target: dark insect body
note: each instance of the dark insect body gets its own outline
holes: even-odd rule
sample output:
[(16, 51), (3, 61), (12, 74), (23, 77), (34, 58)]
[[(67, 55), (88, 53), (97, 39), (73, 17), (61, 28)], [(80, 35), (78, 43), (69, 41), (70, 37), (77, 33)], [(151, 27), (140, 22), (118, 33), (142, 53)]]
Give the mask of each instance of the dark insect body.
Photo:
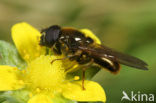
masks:
[[(132, 67), (139, 69), (146, 70), (148, 70), (147, 65), (145, 62), (135, 57), (125, 54), (118, 52), (103, 45), (97, 44), (92, 37), (88, 37), (83, 33), (80, 31), (76, 29), (70, 28), (62, 28), (59, 26), (55, 25), (41, 31), (41, 32), (43, 35), (41, 36), (40, 45), (45, 46), (51, 48), (53, 52), (54, 52), (58, 55), (65, 55), (65, 57), (72, 61), (76, 60), (78, 64), (82, 65), (86, 65), (88, 66), (92, 64), (93, 63), (98, 65), (107, 69), (113, 73), (117, 73), (118, 72), (120, 68), (120, 64), (126, 65)], [(84, 71), (86, 70), (83, 67), (83, 71)], [(63, 59), (59, 59), (59, 60), (63, 60), (64, 58)], [(84, 72), (83, 73), (84, 76)]]

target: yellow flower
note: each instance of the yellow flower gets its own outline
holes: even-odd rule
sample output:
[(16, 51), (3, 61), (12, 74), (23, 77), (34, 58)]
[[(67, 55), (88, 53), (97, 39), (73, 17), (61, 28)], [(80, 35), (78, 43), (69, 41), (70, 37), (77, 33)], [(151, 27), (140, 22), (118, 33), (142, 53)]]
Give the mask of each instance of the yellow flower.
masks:
[[(82, 90), (81, 81), (73, 81), (79, 79), (79, 77), (76, 77), (72, 80), (67, 80), (66, 77), (67, 72), (66, 74), (64, 67), (63, 62), (59, 61), (57, 61), (51, 64), (50, 62), (55, 59), (60, 58), (59, 56), (54, 56), (44, 55), (46, 51), (44, 47), (39, 46), (40, 36), (41, 36), (40, 32), (28, 24), (24, 22), (16, 24), (12, 27), (12, 37), (16, 47), (18, 51), (21, 56), (27, 63), (27, 68), (22, 70), (20, 70), (15, 67), (13, 67), (5, 65), (1, 65), (0, 68), (0, 91), (19, 90), (17, 89), (25, 88), (30, 91), (28, 103), (53, 103), (52, 98), (53, 98), (58, 94), (62, 94), (65, 98), (76, 101), (100, 101), (105, 102), (106, 98), (105, 93), (103, 89), (98, 83), (91, 81), (85, 80), (85, 86), (86, 90)], [(81, 32), (87, 33), (95, 39), (97, 43), (101, 42), (95, 37), (93, 33), (86, 29), (85, 29)]]

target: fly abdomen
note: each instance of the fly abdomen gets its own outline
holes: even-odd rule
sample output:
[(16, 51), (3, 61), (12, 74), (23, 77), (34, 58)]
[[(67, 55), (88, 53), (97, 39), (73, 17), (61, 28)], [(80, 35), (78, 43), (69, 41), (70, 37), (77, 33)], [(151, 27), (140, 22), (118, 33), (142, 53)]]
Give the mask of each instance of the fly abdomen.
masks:
[(106, 58), (102, 58), (92, 57), (94, 58), (94, 62), (100, 66), (104, 68), (109, 70), (109, 71), (113, 73), (117, 73), (120, 69), (120, 64), (116, 61), (111, 60), (111, 59)]

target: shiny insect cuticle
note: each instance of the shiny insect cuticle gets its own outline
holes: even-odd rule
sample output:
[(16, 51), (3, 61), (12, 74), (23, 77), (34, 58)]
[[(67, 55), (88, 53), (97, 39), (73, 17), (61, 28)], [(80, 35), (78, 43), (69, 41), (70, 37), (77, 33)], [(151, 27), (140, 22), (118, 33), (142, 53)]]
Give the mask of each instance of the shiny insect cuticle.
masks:
[(65, 57), (58, 60), (70, 59), (68, 60), (73, 61), (75, 61), (80, 65), (82, 66), (83, 76), (83, 80), (84, 82), (85, 73), (85, 69), (89, 66), (95, 64), (103, 68), (105, 68), (111, 72), (113, 73), (117, 73), (120, 69), (120, 64), (126, 65), (131, 67), (143, 70), (148, 70), (147, 66), (149, 66), (143, 61), (135, 57), (125, 54), (119, 52), (109, 48), (109, 47), (102, 45), (96, 43), (93, 38), (86, 36), (86, 34), (77, 29), (71, 28), (63, 28), (57, 25), (54, 25), (41, 31), (42, 34), (40, 42), (40, 45), (45, 46), (52, 49), (51, 50), (55, 53), (53, 54), (62, 55), (62, 53)]

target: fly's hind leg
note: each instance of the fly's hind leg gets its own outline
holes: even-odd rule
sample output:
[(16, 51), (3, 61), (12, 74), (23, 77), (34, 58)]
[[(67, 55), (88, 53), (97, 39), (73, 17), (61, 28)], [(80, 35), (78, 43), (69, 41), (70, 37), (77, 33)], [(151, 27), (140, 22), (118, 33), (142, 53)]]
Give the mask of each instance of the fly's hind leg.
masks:
[(85, 90), (84, 84), (85, 78), (85, 72), (86, 68), (83, 68), (82, 71), (82, 89)]
[(82, 69), (82, 90), (85, 90), (85, 85), (84, 87), (85, 81), (85, 72), (88, 67), (93, 64), (94, 60), (95, 59), (91, 59), (91, 61), (83, 66)]

